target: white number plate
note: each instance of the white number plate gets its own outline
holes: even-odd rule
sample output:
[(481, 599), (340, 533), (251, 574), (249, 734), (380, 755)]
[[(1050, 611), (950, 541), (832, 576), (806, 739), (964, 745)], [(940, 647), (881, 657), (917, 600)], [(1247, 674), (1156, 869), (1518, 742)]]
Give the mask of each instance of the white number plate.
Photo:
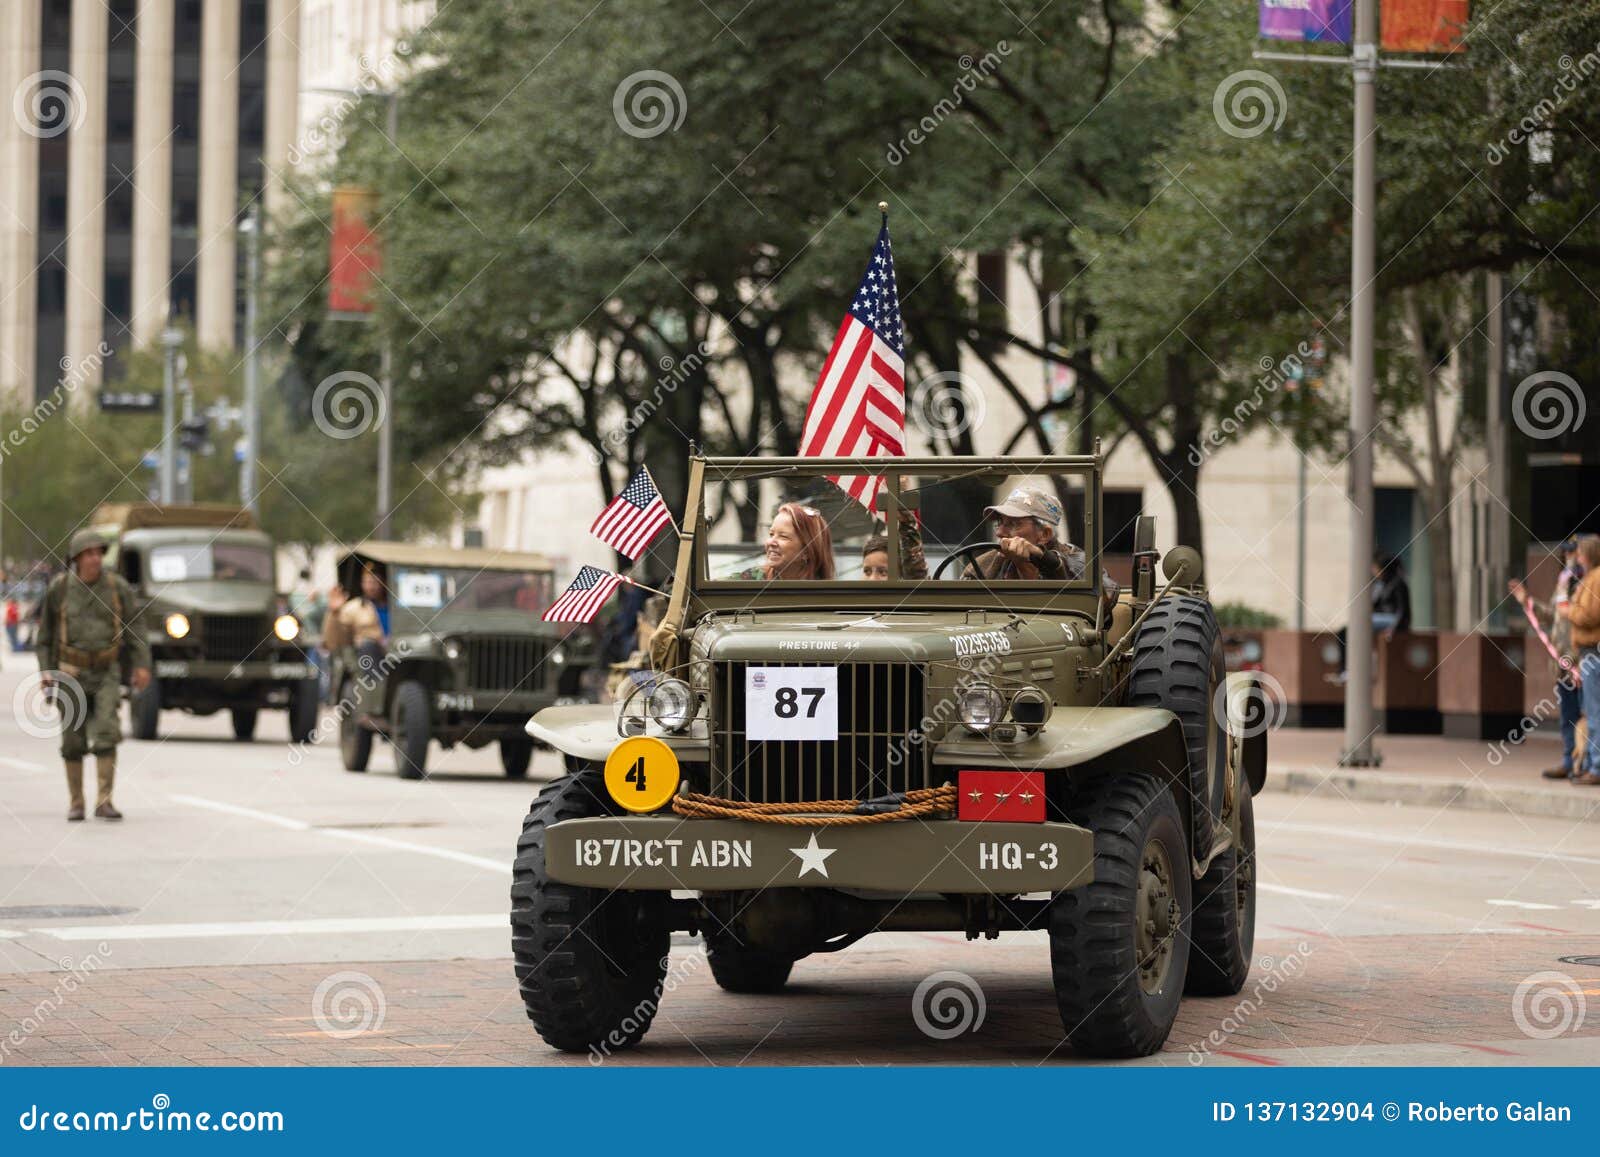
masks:
[(838, 739), (838, 670), (837, 666), (795, 667), (747, 667), (745, 695), (747, 737), (752, 740), (793, 740), (832, 741)]

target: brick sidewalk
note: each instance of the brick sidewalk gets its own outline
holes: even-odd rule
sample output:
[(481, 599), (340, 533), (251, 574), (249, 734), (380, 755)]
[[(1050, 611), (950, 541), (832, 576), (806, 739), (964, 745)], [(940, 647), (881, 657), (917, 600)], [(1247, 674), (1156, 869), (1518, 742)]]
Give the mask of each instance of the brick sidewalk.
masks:
[[(0, 1038), (0, 1062), (29, 1065), (537, 1065), (590, 1063), (589, 1057), (555, 1054), (538, 1040), (524, 1016), (507, 959), (341, 965), (315, 964), (239, 968), (105, 969), (76, 977), (63, 972), (6, 976), (0, 983), (0, 1024), (17, 1035)], [(790, 991), (770, 997), (734, 997), (717, 990), (697, 948), (674, 949), (678, 977), (644, 1046), (615, 1059), (630, 1064), (1041, 1063), (1073, 1060), (1061, 1039), (1042, 942), (964, 945), (928, 934), (905, 940), (914, 947), (816, 957), (798, 964)], [(1528, 1063), (1538, 1044), (1519, 1031), (1512, 1005), (1519, 984), (1535, 973), (1556, 972), (1578, 980), (1564, 995), (1573, 1014), (1587, 1006), (1588, 1015), (1564, 1039), (1600, 1039), (1600, 969), (1559, 962), (1558, 956), (1600, 952), (1600, 941), (1535, 935), (1451, 935), (1337, 938), (1309, 934), (1303, 940), (1259, 941), (1256, 969), (1240, 998), (1187, 999), (1167, 1048), (1179, 1064), (1198, 1048), (1240, 1059), (1295, 1064), (1297, 1048), (1349, 1046), (1351, 1063), (1362, 1045), (1437, 1043), (1496, 1054), (1509, 1064)], [(941, 969), (962, 969), (980, 984), (987, 1012), (980, 1028), (950, 1040), (929, 1039), (912, 1020), (912, 994), (927, 975)], [(381, 1002), (382, 1022), (341, 1040), (325, 1031), (351, 1022), (319, 1022), (312, 1004), (321, 985), (323, 1009), (356, 1018)]]

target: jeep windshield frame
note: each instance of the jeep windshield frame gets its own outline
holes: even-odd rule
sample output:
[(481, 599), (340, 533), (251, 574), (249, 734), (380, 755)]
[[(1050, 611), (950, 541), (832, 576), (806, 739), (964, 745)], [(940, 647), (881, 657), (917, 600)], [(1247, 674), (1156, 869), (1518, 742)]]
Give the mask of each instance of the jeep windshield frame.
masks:
[[(1102, 460), (1097, 454), (1023, 457), (775, 458), (692, 458), (684, 536), (691, 557), (679, 560), (678, 581), (689, 580), (694, 615), (711, 612), (816, 609), (847, 611), (957, 609), (1016, 611), (1058, 610), (1094, 617), (1102, 595)], [(829, 476), (877, 475), (885, 479), (879, 506), (889, 544), (898, 544), (902, 520), (915, 517), (911, 510), (928, 484), (1031, 476), (1047, 482), (1066, 479), (1082, 498), (1082, 527), (1068, 526), (1065, 537), (1085, 553), (1081, 579), (960, 579), (961, 562), (942, 579), (905, 577), (899, 549), (889, 550), (890, 579), (869, 582), (853, 572), (822, 581), (717, 576), (706, 507), (709, 492), (723, 485), (771, 480), (795, 494), (808, 482), (831, 486)], [(967, 537), (963, 544), (990, 540), (990, 533), (981, 538)], [(766, 522), (759, 523), (758, 533), (765, 536)]]

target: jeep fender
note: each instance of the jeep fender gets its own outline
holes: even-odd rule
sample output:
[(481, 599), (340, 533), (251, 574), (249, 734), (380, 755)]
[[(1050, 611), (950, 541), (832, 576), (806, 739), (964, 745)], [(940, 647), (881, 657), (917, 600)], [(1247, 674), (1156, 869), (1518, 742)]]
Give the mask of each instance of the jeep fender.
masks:
[(1231, 673), (1226, 676), (1227, 727), (1230, 737), (1230, 759), (1240, 771), (1242, 779), (1249, 784), (1252, 795), (1259, 794), (1263, 789), (1267, 773), (1267, 732), (1281, 720), (1274, 717), (1281, 705), (1272, 701), (1257, 672), (1248, 671)]
[[(524, 727), (528, 735), (564, 754), (602, 765), (612, 750), (621, 740), (617, 728), (617, 709), (615, 704), (578, 704), (548, 707), (535, 714)], [(687, 736), (661, 735), (662, 739), (683, 762), (708, 762), (710, 745), (706, 739)]]

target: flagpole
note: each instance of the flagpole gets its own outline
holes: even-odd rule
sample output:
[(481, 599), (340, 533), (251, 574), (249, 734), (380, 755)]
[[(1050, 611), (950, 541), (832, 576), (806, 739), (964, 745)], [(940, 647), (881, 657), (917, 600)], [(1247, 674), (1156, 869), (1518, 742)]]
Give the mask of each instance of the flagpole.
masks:
[(882, 216), (883, 227), (887, 228), (887, 215), (889, 206), (887, 201), (878, 201), (878, 207)]
[(650, 592), (650, 593), (664, 597), (670, 597), (667, 592), (658, 589), (643, 583), (637, 581), (626, 575), (620, 575), (623, 581), (628, 584)]

